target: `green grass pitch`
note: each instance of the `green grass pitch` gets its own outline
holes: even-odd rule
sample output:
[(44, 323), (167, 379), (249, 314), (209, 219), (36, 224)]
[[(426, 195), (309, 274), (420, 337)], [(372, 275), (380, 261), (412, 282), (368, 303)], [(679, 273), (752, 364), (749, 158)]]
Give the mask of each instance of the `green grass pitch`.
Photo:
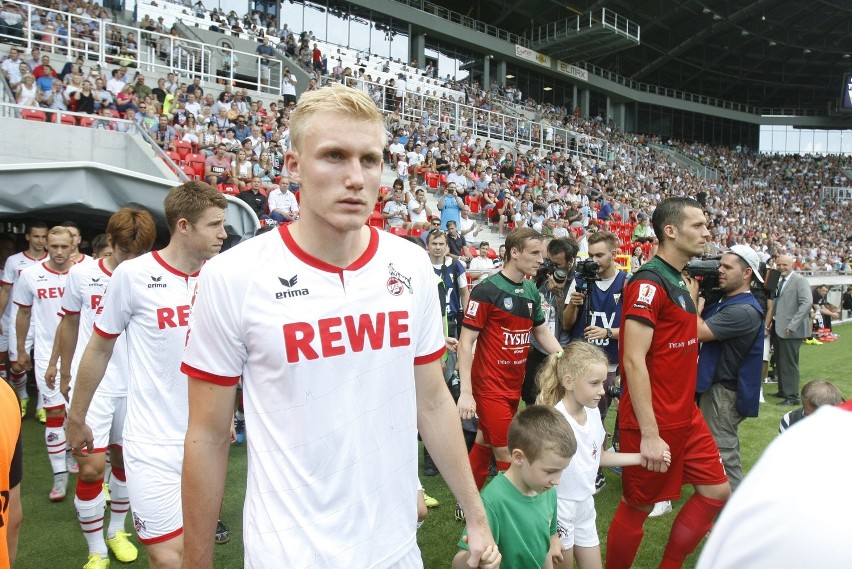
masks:
[[(24, 520), (20, 538), (16, 569), (70, 569), (82, 567), (86, 560), (87, 549), (74, 513), (73, 494), (74, 476), (69, 484), (69, 495), (63, 503), (51, 503), (46, 498), (52, 482), (50, 468), (44, 448), (43, 427), (32, 418), (33, 409), (23, 423), (25, 458), (25, 475), (22, 489)], [(418, 538), (426, 569), (448, 568), (463, 527), (452, 517), (455, 502), (440, 476), (420, 477), (427, 493), (439, 500), (440, 506), (432, 509), (419, 532)], [(231, 530), (231, 543), (215, 547), (215, 567), (223, 569), (236, 569), (244, 566), (241, 535), (242, 509), (247, 463), (246, 446), (235, 446), (231, 449), (228, 479), (222, 517)], [(847, 373), (849, 358), (844, 353), (852, 327), (846, 325), (835, 327), (842, 340), (820, 346), (803, 346), (801, 353), (802, 384), (811, 379), (828, 379), (836, 384), (846, 397), (852, 396), (852, 377)], [(745, 421), (740, 428), (741, 445), (746, 473), (759, 457), (761, 452), (776, 435), (778, 424), (783, 414), (791, 408), (776, 407), (776, 399), (770, 397), (761, 407), (759, 417)], [(657, 567), (671, 524), (682, 501), (674, 504), (675, 512), (646, 522), (646, 534), (636, 559), (635, 567), (640, 569)], [(607, 529), (620, 496), (620, 477), (606, 470), (608, 485), (596, 498), (599, 534), (604, 549)], [(127, 567), (147, 567), (147, 559), (141, 546), (139, 559)], [(698, 555), (693, 555), (687, 560), (686, 567), (694, 567)], [(769, 384), (764, 391), (767, 395), (778, 388)], [(685, 487), (683, 499), (692, 492)], [(113, 559), (112, 567), (122, 566)], [(133, 530), (128, 515), (128, 530)], [(610, 413), (608, 424), (615, 415)]]

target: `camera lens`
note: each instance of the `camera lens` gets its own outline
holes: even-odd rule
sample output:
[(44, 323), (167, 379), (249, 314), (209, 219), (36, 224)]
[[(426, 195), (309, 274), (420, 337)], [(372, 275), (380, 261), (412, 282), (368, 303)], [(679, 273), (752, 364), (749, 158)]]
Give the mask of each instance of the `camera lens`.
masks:
[(556, 282), (563, 282), (567, 280), (568, 274), (566, 270), (562, 268), (557, 268), (553, 273), (553, 277)]

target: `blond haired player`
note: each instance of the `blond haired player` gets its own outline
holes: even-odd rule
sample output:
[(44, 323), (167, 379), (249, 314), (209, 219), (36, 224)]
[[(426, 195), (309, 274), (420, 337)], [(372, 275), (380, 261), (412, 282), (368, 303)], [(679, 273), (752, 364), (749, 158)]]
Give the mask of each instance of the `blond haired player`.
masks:
[[(45, 374), (53, 347), (55, 334), (60, 320), (61, 303), (68, 271), (74, 264), (72, 260), (73, 238), (68, 228), (58, 226), (50, 229), (47, 238), (48, 261), (29, 266), (22, 272), (14, 289), (13, 300), (18, 306), (16, 321), (17, 356), (11, 367), (15, 373), (34, 369), (39, 395), (46, 413), (45, 441), (54, 477), (53, 486), (49, 494), (50, 501), (61, 501), (65, 497), (68, 475), (66, 460), (66, 440), (64, 425), (66, 412), (64, 399), (56, 387), (50, 389), (45, 380)], [(32, 362), (25, 342), (31, 327), (34, 331), (33, 350)]]
[(212, 568), (212, 537), (225, 480), (230, 423), (237, 381), (242, 375), (246, 426), (251, 435), (244, 529), (245, 567), (423, 567), (416, 541), (417, 452), (416, 437), (418, 429), (453, 492), (469, 513), (470, 566), (496, 567), (500, 559), (466, 460), (461, 428), (440, 368), (444, 340), (434, 274), (421, 248), (365, 225), (377, 199), (383, 162), (384, 132), (382, 116), (370, 98), (356, 89), (335, 85), (304, 94), (290, 119), (292, 147), (285, 159), (290, 178), (301, 185), (300, 220), (243, 243), (209, 263), (200, 278), (183, 368), (189, 376), (189, 419), (184, 464), (185, 568)]

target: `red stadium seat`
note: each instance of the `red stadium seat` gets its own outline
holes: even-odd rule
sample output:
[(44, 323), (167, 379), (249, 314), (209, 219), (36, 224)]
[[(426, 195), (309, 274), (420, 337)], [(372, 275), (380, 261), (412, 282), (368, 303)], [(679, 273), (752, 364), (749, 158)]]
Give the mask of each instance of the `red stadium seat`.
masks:
[(72, 126), (76, 126), (77, 122), (74, 116), (64, 114), (60, 116), (56, 115), (53, 122), (61, 122), (59, 123)]
[(181, 161), (180, 155), (175, 151), (168, 150), (170, 151), (165, 151), (165, 154), (177, 165), (179, 165)]
[(380, 229), (384, 229), (384, 219), (381, 214), (373, 212), (368, 219), (368, 225)]
[(468, 205), (470, 209), (470, 213), (475, 215), (480, 213), (481, 209), (481, 200), (470, 195), (466, 195), (464, 199), (465, 204)]
[(408, 236), (409, 234), (407, 230), (403, 227), (390, 227), (388, 230), (390, 234), (396, 235), (402, 237)]
[(218, 184), (217, 187), (219, 191), (227, 195), (237, 196), (239, 193), (238, 187), (232, 184)]
[(181, 140), (176, 142), (175, 145), (176, 151), (179, 157), (179, 160), (182, 162), (186, 160), (187, 155), (191, 154), (192, 146), (190, 142)]
[(423, 234), (424, 230), (423, 228), (419, 227), (412, 227), (409, 232), (409, 235), (415, 237), (419, 237)]
[(195, 170), (192, 166), (187, 164), (181, 167), (181, 171), (188, 176), (190, 180), (195, 180), (199, 179), (198, 175), (197, 175)]
[(94, 121), (95, 120), (91, 117), (81, 117), (80, 120), (80, 126), (85, 127), (91, 127)]
[(191, 154), (187, 156), (186, 165), (191, 166), (193, 169), (198, 179), (203, 179), (205, 172), (205, 160), (203, 156), (195, 154)]
[(429, 188), (434, 189), (438, 188), (439, 178), (438, 174), (430, 172), (425, 175), (425, 181)]
[(23, 109), (21, 112), (21, 118), (34, 121), (45, 122), (46, 120), (46, 115), (43, 111), (27, 109)]

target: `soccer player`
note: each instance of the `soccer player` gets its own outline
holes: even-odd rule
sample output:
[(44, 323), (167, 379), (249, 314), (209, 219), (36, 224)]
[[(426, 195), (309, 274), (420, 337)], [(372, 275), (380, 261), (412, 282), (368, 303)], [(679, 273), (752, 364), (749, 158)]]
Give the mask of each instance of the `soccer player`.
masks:
[[(103, 569), (109, 566), (107, 545), (118, 560), (125, 563), (134, 561), (139, 554), (124, 530), (129, 503), (121, 446), (123, 429), (126, 412), (127, 378), (129, 367), (126, 338), (120, 336), (116, 344), (104, 375), (88, 410), (86, 421), (93, 431), (94, 453), (78, 456), (79, 471), (74, 502), (81, 528), (88, 545), (89, 555), (84, 569)], [(64, 315), (59, 328), (61, 367), (61, 392), (67, 397), (71, 383), (77, 374), (80, 360), (91, 336), (99, 306), (114, 271), (123, 261), (135, 258), (149, 251), (156, 236), (156, 227), (150, 214), (143, 210), (123, 208), (111, 216), (106, 229), (106, 245), (112, 254), (95, 262), (73, 266), (69, 272), (62, 304)], [(106, 498), (103, 485), (108, 447), (112, 468), (110, 518), (106, 541), (103, 532)]]
[(289, 177), (301, 185), (301, 219), (243, 243), (207, 264), (200, 278), (182, 370), (189, 376), (189, 428), (186, 435), (183, 488), (186, 551), (183, 568), (212, 569), (212, 539), (225, 480), (231, 418), (238, 379), (243, 378), (246, 429), (251, 433), (244, 533), (245, 567), (423, 567), (416, 541), (418, 469), (416, 437), (418, 430), (453, 492), (470, 513), (468, 521), (471, 567), (500, 560), (466, 462), (462, 434), (440, 367), (444, 338), (434, 275), (422, 248), (364, 225), (378, 197), (385, 132), (381, 113), (363, 92), (337, 84), (303, 94), (290, 120), (292, 147), (285, 157)]
[[(10, 302), (14, 286), (23, 270), (31, 265), (47, 260), (46, 243), (48, 232), (48, 225), (43, 222), (35, 222), (30, 225), (25, 238), (29, 244), (26, 250), (8, 257), (5, 264), (2, 280), (0, 280), (0, 312), (2, 316), (0, 323), (0, 358), (4, 367), (7, 356), (11, 363), (17, 359), (17, 344), (15, 323), (17, 314), (17, 306), (14, 302)], [(26, 415), (28, 404), (28, 394), (26, 390), (27, 376), (24, 370), (16, 372), (10, 368), (8, 378), (11, 385), (16, 391), (20, 401), (22, 418)], [(32, 338), (28, 338), (28, 349), (32, 349)]]
[[(682, 484), (692, 484), (696, 491), (684, 504), (673, 524), (660, 568), (679, 567), (710, 529), (714, 518), (720, 512), (731, 492), (718, 448), (694, 400), (698, 357), (697, 283), (681, 272), (690, 259), (701, 254), (710, 235), (702, 208), (696, 200), (678, 197), (662, 200), (651, 217), (654, 230), (660, 243), (657, 255), (641, 266), (627, 285), (624, 292), (619, 349), (623, 383), (619, 411), (621, 452), (641, 452), (641, 468), (625, 469), (623, 475), (623, 495), (610, 526), (607, 541), (607, 568), (626, 569), (631, 567), (644, 533), (642, 527), (655, 502), (679, 499)], [(665, 451), (670, 451), (671, 464), (667, 465), (664, 459)]]
[(164, 201), (166, 219), (170, 232), (170, 243), (164, 248), (121, 263), (112, 275), (108, 289), (102, 300), (92, 336), (83, 355), (76, 378), (68, 426), (69, 443), (78, 455), (96, 451), (92, 429), (86, 424), (87, 414), (96, 390), (103, 379), (117, 342), (126, 342), (130, 363), (126, 418), (123, 436), (127, 486), (136, 532), (147, 551), (151, 568), (172, 569), (180, 566), (183, 549), (180, 478), (187, 421), (187, 400), (186, 379), (179, 368), (187, 335), (189, 312), (196, 281), (203, 263), (218, 253), (225, 239), (224, 220), (227, 203), (223, 195), (211, 186), (200, 182), (189, 182), (171, 190)]
[[(518, 408), (532, 334), (547, 353), (559, 353), (562, 348), (546, 321), (541, 305), (541, 298), (534, 282), (525, 277), (535, 275), (542, 263), (545, 248), (541, 236), (531, 228), (520, 228), (511, 232), (506, 239), (506, 259), (502, 269), (472, 289), (465, 313), (458, 349), (461, 395), (458, 401), (458, 413), (463, 420), (479, 416), (476, 440), (469, 457), (477, 487), (481, 489), (487, 477), (492, 452), (500, 471), (508, 470), (511, 459), (507, 436), (510, 424)], [(467, 516), (463, 507), (456, 517)], [(475, 341), (477, 345), (475, 356), (472, 349)]]
[[(17, 358), (12, 364), (12, 372), (19, 373), (33, 369), (46, 416), (45, 440), (52, 470), (54, 474), (54, 483), (48, 497), (52, 501), (62, 501), (65, 496), (68, 477), (68, 468), (66, 462), (64, 421), (66, 413), (64, 399), (57, 388), (49, 388), (45, 381), (45, 374), (54, 343), (54, 338), (60, 318), (61, 303), (68, 271), (72, 266), (73, 238), (69, 230), (58, 225), (50, 230), (47, 237), (48, 260), (24, 269), (14, 290), (13, 300), (18, 306), (16, 321)], [(34, 332), (33, 349), (35, 362), (31, 362), (26, 340), (31, 327)]]

